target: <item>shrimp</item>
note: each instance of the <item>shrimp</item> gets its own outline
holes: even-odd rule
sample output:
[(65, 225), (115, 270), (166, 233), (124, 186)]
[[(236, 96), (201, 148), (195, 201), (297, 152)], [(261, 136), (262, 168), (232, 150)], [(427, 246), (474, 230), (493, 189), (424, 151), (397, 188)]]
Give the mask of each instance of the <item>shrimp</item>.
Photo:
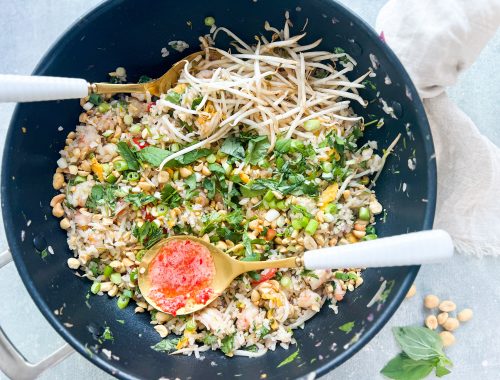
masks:
[(237, 317), (236, 326), (239, 331), (248, 330), (251, 326), (255, 319), (259, 313), (259, 309), (250, 302), (247, 302), (242, 310), (238, 313)]
[(316, 275), (317, 278), (313, 277), (307, 277), (306, 280), (309, 284), (312, 290), (315, 290), (325, 283), (329, 278), (330, 276), (331, 270), (316, 270), (312, 272)]
[(224, 325), (224, 317), (222, 313), (218, 310), (214, 308), (206, 308), (201, 312), (197, 316), (198, 321), (202, 323), (208, 330), (214, 332), (218, 330), (222, 331), (225, 330)]
[(306, 289), (300, 293), (298, 298), (297, 301), (297, 305), (302, 308), (306, 309), (310, 309), (317, 312), (320, 310), (321, 304), (321, 299), (320, 295), (312, 291), (313, 290)]

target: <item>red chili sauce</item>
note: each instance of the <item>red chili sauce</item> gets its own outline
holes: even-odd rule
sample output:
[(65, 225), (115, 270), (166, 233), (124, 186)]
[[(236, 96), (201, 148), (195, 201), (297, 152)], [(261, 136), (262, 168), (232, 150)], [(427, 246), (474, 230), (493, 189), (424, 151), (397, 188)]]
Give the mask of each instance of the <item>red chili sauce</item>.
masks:
[(164, 245), (149, 265), (149, 273), (152, 286), (149, 295), (159, 308), (169, 314), (175, 315), (178, 310), (191, 303), (206, 303), (214, 293), (210, 286), (215, 275), (215, 266), (209, 250), (201, 244), (188, 240), (172, 240)]

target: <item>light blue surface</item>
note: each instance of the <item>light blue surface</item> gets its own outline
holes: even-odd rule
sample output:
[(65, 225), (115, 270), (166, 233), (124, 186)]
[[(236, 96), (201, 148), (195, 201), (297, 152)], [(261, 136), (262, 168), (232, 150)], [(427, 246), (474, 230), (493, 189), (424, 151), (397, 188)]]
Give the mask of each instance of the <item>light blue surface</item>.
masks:
[[(500, 379), (500, 330), (498, 326), (500, 311), (500, 276), (499, 261), (491, 258), (481, 259), (459, 256), (447, 265), (437, 265), (427, 266), (421, 270), (416, 282), (418, 293), (416, 297), (406, 300), (385, 328), (358, 354), (343, 365), (329, 374), (323, 379), (373, 379), (382, 378), (378, 373), (385, 363), (398, 352), (389, 327), (422, 323), (425, 315), (422, 305), (422, 296), (432, 292), (444, 299), (451, 298), (461, 307), (472, 307), (475, 313), (474, 319), (456, 332), (457, 344), (447, 351), (455, 365), (449, 379)], [(0, 63), (0, 73), (29, 74), (53, 41), (76, 19), (100, 1), (94, 0), (76, 0), (68, 1), (46, 0), (28, 0), (22, 1), (0, 0), (0, 51), (2, 55)], [(41, 315), (31, 300), (12, 263), (0, 272), (0, 298), (4, 301), (0, 311), (0, 323), (18, 347), (32, 361), (40, 360), (63, 343)], [(496, 143), (500, 145), (500, 128), (498, 122), (500, 90), (500, 32), (482, 52), (479, 59), (450, 92), (451, 96), (474, 121), (481, 131)], [(73, 354), (70, 358), (44, 374), (42, 379), (112, 379), (78, 354)], [(378, 11), (385, 1), (381, 0), (341, 0), (373, 25)], [(0, 104), (0, 143), (3, 148), (6, 131), (14, 106), (10, 104)], [(0, 233), (0, 247), (7, 247), (2, 226)], [(0, 372), (0, 380), (6, 378)]]

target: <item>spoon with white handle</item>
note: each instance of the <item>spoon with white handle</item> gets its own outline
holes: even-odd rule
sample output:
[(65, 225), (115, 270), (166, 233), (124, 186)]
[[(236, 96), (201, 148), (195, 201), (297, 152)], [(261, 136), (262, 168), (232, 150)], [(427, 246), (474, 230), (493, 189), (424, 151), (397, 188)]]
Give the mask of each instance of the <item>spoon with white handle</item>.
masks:
[(138, 283), (141, 293), (147, 302), (157, 309), (166, 312), (150, 297), (151, 291), (159, 284), (154, 284), (150, 274), (150, 265), (164, 246), (176, 241), (189, 241), (194, 245), (198, 244), (198, 251), (206, 248), (212, 257), (216, 273), (210, 282), (211, 294), (204, 303), (190, 301), (176, 311), (176, 315), (188, 314), (203, 308), (218, 297), (231, 283), (234, 278), (246, 272), (272, 268), (289, 268), (304, 267), (308, 269), (353, 268), (417, 265), (433, 263), (443, 261), (452, 257), (453, 253), (453, 244), (450, 236), (444, 230), (429, 230), (388, 237), (351, 244), (318, 249), (305, 252), (303, 256), (299, 256), (276, 260), (258, 261), (244, 261), (235, 259), (215, 246), (197, 237), (187, 235), (170, 237), (159, 242), (144, 254), (139, 269)]
[[(200, 51), (190, 54), (182, 60), (175, 63), (167, 72), (157, 79), (144, 83), (128, 83), (124, 84), (102, 83), (90, 83), (83, 79), (59, 77), (38, 76), (6, 75), (0, 74), (0, 102), (23, 102), (57, 100), (70, 99), (80, 99), (92, 94), (137, 93), (149, 92), (152, 95), (159, 96), (163, 93), (166, 93), (177, 81), (181, 71), (186, 63), (196, 59), (204, 53)], [(218, 53), (211, 52), (209, 58), (216, 58)]]

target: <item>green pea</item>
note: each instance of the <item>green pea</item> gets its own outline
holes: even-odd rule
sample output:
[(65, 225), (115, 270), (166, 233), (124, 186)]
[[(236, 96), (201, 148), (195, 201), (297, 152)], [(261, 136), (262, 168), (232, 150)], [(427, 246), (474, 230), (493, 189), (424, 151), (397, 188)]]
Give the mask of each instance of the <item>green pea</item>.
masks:
[(215, 18), (211, 16), (209, 16), (204, 19), (204, 23), (205, 25), (210, 27), (215, 24)]

